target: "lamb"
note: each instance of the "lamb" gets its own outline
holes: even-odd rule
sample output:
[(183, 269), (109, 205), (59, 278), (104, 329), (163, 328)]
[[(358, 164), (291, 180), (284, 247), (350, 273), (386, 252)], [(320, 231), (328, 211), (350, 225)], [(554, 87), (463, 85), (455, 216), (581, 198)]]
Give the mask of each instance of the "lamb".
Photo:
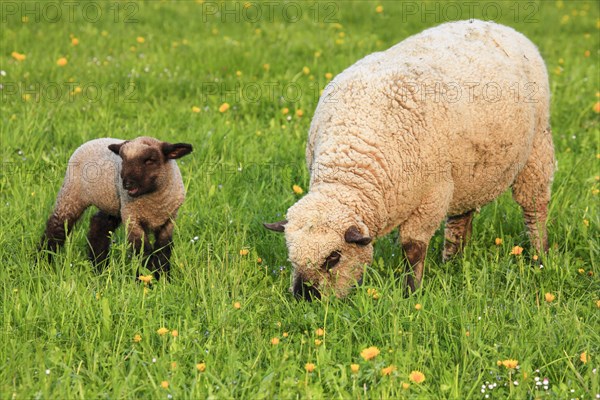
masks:
[(311, 176), (308, 194), (287, 210), (286, 220), (264, 225), (269, 229), (285, 233), (289, 259), (293, 265), (292, 290), (297, 296), (309, 299), (328, 292), (343, 298), (361, 278), (364, 266), (372, 261), (373, 240), (399, 227), (401, 245), (407, 260), (406, 289), (414, 292), (421, 284), (428, 243), (446, 217), (443, 259), (447, 260), (460, 252), (470, 236), (474, 211), (493, 200), (509, 188), (523, 212), (531, 243), (539, 254), (548, 250), (546, 222), (555, 162), (549, 119), (550, 93), (545, 65), (535, 45), (513, 29), (496, 23), (472, 20), (446, 23), (408, 38), (386, 51), (368, 55), (338, 75), (324, 90), (311, 123), (306, 151), (306, 161)]
[[(110, 245), (110, 235), (121, 223), (125, 222), (128, 241), (132, 244), (135, 252), (149, 256), (149, 266), (157, 279), (161, 272), (169, 273), (172, 242), (173, 222), (185, 197), (185, 191), (180, 172), (175, 160), (192, 152), (192, 145), (184, 143), (170, 144), (148, 136), (126, 141), (109, 138), (94, 139), (81, 145), (70, 158), (63, 184), (58, 194), (54, 210), (47, 222), (39, 249), (47, 249), (49, 258), (66, 239), (66, 235), (88, 207), (94, 205), (100, 210), (92, 216), (88, 237), (90, 259), (97, 268), (105, 263)], [(154, 246), (150, 242), (150, 234), (154, 234)]]

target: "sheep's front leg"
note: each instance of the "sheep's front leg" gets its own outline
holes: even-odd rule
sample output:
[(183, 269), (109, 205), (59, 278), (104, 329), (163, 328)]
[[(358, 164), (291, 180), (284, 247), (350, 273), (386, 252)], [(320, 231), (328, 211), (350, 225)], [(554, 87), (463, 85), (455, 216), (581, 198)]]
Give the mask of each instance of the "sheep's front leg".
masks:
[(164, 225), (154, 232), (155, 236), (154, 251), (150, 260), (150, 267), (152, 270), (156, 279), (160, 278), (162, 272), (167, 278), (170, 270), (170, 258), (172, 250), (172, 234), (174, 226), (171, 220), (170, 220), (164, 224)]
[[(130, 244), (132, 245), (134, 254), (137, 255), (142, 255), (144, 259), (151, 253), (151, 245), (148, 236), (143, 228), (140, 224), (133, 222), (129, 221), (127, 225), (127, 237)], [(138, 276), (139, 276), (139, 271), (137, 272)]]
[(436, 230), (444, 219), (447, 209), (446, 205), (449, 201), (451, 191), (443, 187), (439, 187), (440, 191), (431, 193), (400, 227), (400, 238), (407, 262), (406, 286), (409, 291), (413, 292), (420, 287), (423, 275), (424, 263), (429, 242)]
[(472, 229), (472, 223), (474, 212), (474, 210), (470, 210), (463, 214), (454, 216), (449, 216), (446, 221), (444, 240), (443, 260), (447, 261), (457, 254), (463, 251), (464, 247), (471, 237)]

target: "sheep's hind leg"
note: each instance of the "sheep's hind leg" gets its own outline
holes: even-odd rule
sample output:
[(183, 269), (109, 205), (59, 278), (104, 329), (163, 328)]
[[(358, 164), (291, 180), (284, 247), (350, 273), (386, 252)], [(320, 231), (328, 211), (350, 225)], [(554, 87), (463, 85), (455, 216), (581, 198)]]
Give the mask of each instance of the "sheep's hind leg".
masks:
[(38, 247), (38, 251), (46, 250), (48, 261), (52, 260), (53, 253), (55, 253), (59, 247), (63, 245), (66, 239), (66, 237), (87, 207), (87, 206), (77, 208), (73, 207), (70, 209), (63, 209), (57, 208), (48, 219), (45, 230)]
[(156, 279), (159, 279), (162, 273), (168, 280), (170, 269), (170, 258), (172, 250), (172, 239), (173, 225), (172, 221), (169, 221), (155, 232), (155, 239), (154, 248), (155, 250), (151, 256), (150, 263), (151, 268)]
[(513, 197), (517, 203), (521, 206), (532, 246), (541, 254), (548, 251), (548, 242), (546, 225), (554, 168), (554, 153), (551, 138), (550, 129), (536, 136), (530, 156), (524, 168), (518, 175), (512, 187)]
[(446, 221), (445, 227), (443, 260), (447, 261), (457, 254), (461, 253), (471, 236), (472, 230), (472, 222), (474, 214), (473, 209), (463, 214), (455, 216), (449, 216)]
[(121, 222), (121, 217), (111, 215), (99, 210), (97, 213), (92, 216), (88, 236), (89, 248), (89, 257), (95, 267), (100, 268), (103, 266), (104, 262), (108, 256), (111, 240), (110, 233), (115, 231)]

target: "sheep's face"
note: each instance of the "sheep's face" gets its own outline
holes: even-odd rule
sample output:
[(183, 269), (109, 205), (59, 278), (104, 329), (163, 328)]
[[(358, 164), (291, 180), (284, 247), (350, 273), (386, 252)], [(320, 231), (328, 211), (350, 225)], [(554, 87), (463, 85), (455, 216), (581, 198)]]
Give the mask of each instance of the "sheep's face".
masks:
[(309, 300), (313, 297), (320, 298), (321, 294), (334, 294), (339, 297), (345, 297), (354, 285), (361, 282), (364, 266), (372, 261), (373, 248), (366, 226), (340, 204), (332, 201), (311, 201), (309, 194), (293, 206), (287, 213), (288, 220), (272, 224), (264, 224), (268, 229), (285, 232), (289, 258), (293, 266), (293, 280), (291, 289), (297, 297)]
[(165, 164), (172, 160), (188, 154), (192, 151), (192, 146), (184, 143), (172, 144), (147, 137), (140, 137), (133, 140), (124, 142), (119, 144), (112, 144), (108, 146), (111, 151), (120, 156), (122, 160), (121, 171), (122, 186), (132, 198), (155, 192), (167, 178), (170, 171), (165, 168)]

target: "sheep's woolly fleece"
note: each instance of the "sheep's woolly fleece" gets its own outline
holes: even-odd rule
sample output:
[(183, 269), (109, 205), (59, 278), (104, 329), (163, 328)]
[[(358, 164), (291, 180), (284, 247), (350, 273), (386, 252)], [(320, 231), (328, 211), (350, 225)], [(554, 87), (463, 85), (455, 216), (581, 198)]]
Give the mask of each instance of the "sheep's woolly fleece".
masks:
[[(467, 241), (472, 211), (491, 201), (512, 186), (514, 198), (523, 208), (533, 244), (540, 252), (546, 245), (545, 223), (554, 167), (554, 155), (549, 122), (549, 89), (546, 68), (537, 48), (525, 37), (511, 28), (490, 22), (472, 20), (443, 24), (406, 39), (388, 50), (367, 56), (338, 75), (323, 92), (312, 121), (306, 151), (307, 164), (311, 174), (309, 193), (288, 210), (285, 231), (290, 260), (294, 267), (295, 289), (299, 282), (311, 282), (313, 288), (320, 289), (330, 286), (338, 296), (343, 296), (362, 275), (363, 265), (372, 261), (372, 244), (362, 246), (344, 241), (344, 231), (353, 224), (366, 237), (379, 237), (399, 226), (402, 244), (413, 267), (418, 286), (422, 272), (422, 263), (429, 240), (446, 216), (457, 216), (457, 224), (447, 224), (446, 238)], [(324, 261), (334, 251), (342, 254), (335, 268), (323, 268)]]

